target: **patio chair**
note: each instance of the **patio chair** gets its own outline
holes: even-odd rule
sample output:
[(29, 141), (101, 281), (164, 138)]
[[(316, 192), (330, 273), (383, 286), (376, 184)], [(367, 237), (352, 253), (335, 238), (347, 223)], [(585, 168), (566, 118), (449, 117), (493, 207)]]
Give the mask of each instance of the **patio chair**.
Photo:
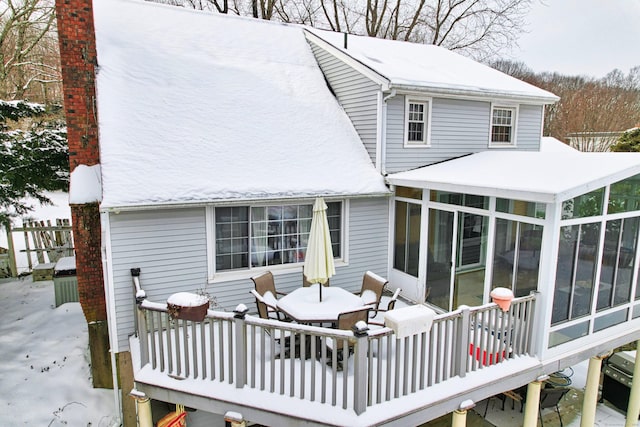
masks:
[(375, 316), (378, 311), (381, 298), (385, 287), (388, 283), (388, 281), (380, 276), (368, 270), (364, 275), (361, 289), (359, 294), (364, 304), (370, 308), (373, 312), (372, 315)]
[[(339, 314), (336, 325), (337, 329), (346, 330), (351, 330), (357, 322), (361, 321), (368, 322), (370, 307), (363, 307), (355, 310), (346, 311)], [(343, 366), (342, 363), (345, 359), (348, 359), (349, 355), (353, 353), (353, 343), (348, 342), (346, 349), (345, 348), (342, 340), (338, 340), (328, 339), (326, 344), (329, 350), (329, 354), (332, 355), (334, 350), (337, 351), (337, 355), (338, 363), (337, 370), (341, 371)], [(332, 356), (327, 364), (331, 365)], [(345, 349), (347, 354), (345, 355)]]
[[(250, 290), (250, 292), (255, 298), (259, 316), (260, 318), (267, 319), (287, 321), (291, 321), (286, 316), (268, 301), (267, 301), (254, 289)], [(277, 354), (275, 358), (278, 358), (284, 353), (284, 357), (289, 357), (291, 344), (291, 333), (288, 331), (284, 331), (276, 329), (271, 330), (269, 329), (265, 329), (270, 336), (272, 336), (276, 343), (281, 345), (283, 353)]]
[(283, 321), (287, 321), (288, 319), (281, 311), (277, 309), (277, 295), (286, 295), (286, 293), (276, 291), (274, 279), (271, 272), (267, 271), (257, 276), (252, 277), (251, 279), (254, 283), (255, 289), (254, 297), (256, 297), (256, 304), (260, 317), (274, 319)]
[(558, 406), (560, 401), (564, 396), (564, 395), (570, 391), (570, 388), (566, 387), (546, 387), (541, 390), (540, 395), (539, 415), (542, 427), (544, 427), (542, 416), (542, 409), (549, 408), (555, 408), (559, 418), (560, 422), (560, 427), (563, 427), (562, 417)]
[[(392, 296), (387, 303), (386, 308), (378, 308), (378, 313), (382, 313), (394, 310), (395, 309), (395, 305), (399, 296), (401, 289), (397, 288), (394, 292)], [(383, 321), (377, 317), (377, 313), (369, 320), (369, 324), (379, 327), (383, 327), (384, 325)]]
[[(309, 282), (303, 272), (303, 287), (308, 287), (312, 285), (313, 284)], [(328, 287), (330, 286), (330, 279), (326, 279), (328, 280), (323, 284), (323, 286)]]

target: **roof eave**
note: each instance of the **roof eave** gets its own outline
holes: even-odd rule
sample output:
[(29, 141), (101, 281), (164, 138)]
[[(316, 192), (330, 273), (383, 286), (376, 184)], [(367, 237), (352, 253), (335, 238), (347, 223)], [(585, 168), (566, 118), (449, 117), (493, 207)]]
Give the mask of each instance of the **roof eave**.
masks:
[(556, 195), (552, 193), (527, 190), (523, 189), (510, 189), (493, 187), (477, 186), (471, 186), (464, 184), (457, 184), (427, 180), (423, 180), (406, 178), (395, 178), (388, 175), (387, 182), (394, 185), (443, 191), (473, 194), (492, 197), (490, 196), (520, 200), (524, 200), (543, 203), (552, 203), (556, 201)]
[(159, 209), (194, 208), (225, 205), (245, 205), (255, 203), (291, 203), (295, 201), (312, 199), (316, 197), (323, 197), (326, 201), (344, 199), (351, 199), (377, 197), (390, 197), (392, 193), (389, 191), (381, 192), (355, 193), (334, 193), (307, 195), (279, 196), (271, 196), (247, 198), (225, 198), (190, 201), (173, 201), (149, 203), (136, 203), (113, 205), (101, 205), (100, 210), (103, 212), (112, 212), (117, 213), (125, 211), (139, 211)]
[(552, 104), (560, 100), (558, 96), (533, 95), (514, 92), (463, 88), (447, 87), (424, 85), (417, 85), (391, 82), (390, 89), (395, 89), (402, 92), (417, 92), (435, 96), (442, 95), (440, 96), (455, 97), (469, 99), (469, 98), (486, 100), (488, 98), (518, 103), (545, 104), (543, 105)]

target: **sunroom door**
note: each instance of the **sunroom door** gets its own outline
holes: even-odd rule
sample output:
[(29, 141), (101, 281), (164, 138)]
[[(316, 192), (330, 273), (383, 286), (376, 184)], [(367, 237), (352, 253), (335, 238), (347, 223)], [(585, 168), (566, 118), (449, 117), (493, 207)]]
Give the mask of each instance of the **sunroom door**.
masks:
[(426, 301), (444, 310), (452, 310), (463, 304), (468, 305), (481, 305), (483, 300), (488, 217), (459, 211), (452, 212), (443, 210), (429, 209), (429, 218), (426, 288)]
[(395, 200), (394, 249), (393, 268), (391, 269), (390, 282), (395, 284), (402, 289), (403, 295), (414, 300), (422, 300), (424, 297), (424, 289), (420, 285), (418, 278), (419, 264), (420, 255), (419, 254), (421, 222), (421, 205), (417, 202)]

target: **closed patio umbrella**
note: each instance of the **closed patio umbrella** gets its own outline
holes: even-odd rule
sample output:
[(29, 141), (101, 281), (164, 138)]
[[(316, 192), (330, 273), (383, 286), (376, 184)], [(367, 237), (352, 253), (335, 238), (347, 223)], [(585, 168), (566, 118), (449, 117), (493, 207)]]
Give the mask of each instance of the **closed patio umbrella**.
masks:
[(335, 268), (330, 234), (326, 212), (327, 206), (322, 198), (317, 198), (314, 204), (313, 213), (310, 232), (303, 271), (309, 283), (319, 283), (320, 301), (322, 301), (322, 289), (324, 283), (335, 274)]

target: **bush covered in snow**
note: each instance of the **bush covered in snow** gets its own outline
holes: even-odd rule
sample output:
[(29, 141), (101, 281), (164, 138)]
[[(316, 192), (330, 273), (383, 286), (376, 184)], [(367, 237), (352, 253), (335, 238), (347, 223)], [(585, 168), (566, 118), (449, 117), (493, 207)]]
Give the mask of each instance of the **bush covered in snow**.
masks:
[(0, 101), (0, 223), (14, 216), (23, 215), (34, 208), (24, 200), (28, 197), (32, 197), (45, 205), (51, 201), (42, 193), (46, 191), (67, 190), (69, 177), (68, 151), (66, 129), (60, 106), (48, 106), (20, 101)]

